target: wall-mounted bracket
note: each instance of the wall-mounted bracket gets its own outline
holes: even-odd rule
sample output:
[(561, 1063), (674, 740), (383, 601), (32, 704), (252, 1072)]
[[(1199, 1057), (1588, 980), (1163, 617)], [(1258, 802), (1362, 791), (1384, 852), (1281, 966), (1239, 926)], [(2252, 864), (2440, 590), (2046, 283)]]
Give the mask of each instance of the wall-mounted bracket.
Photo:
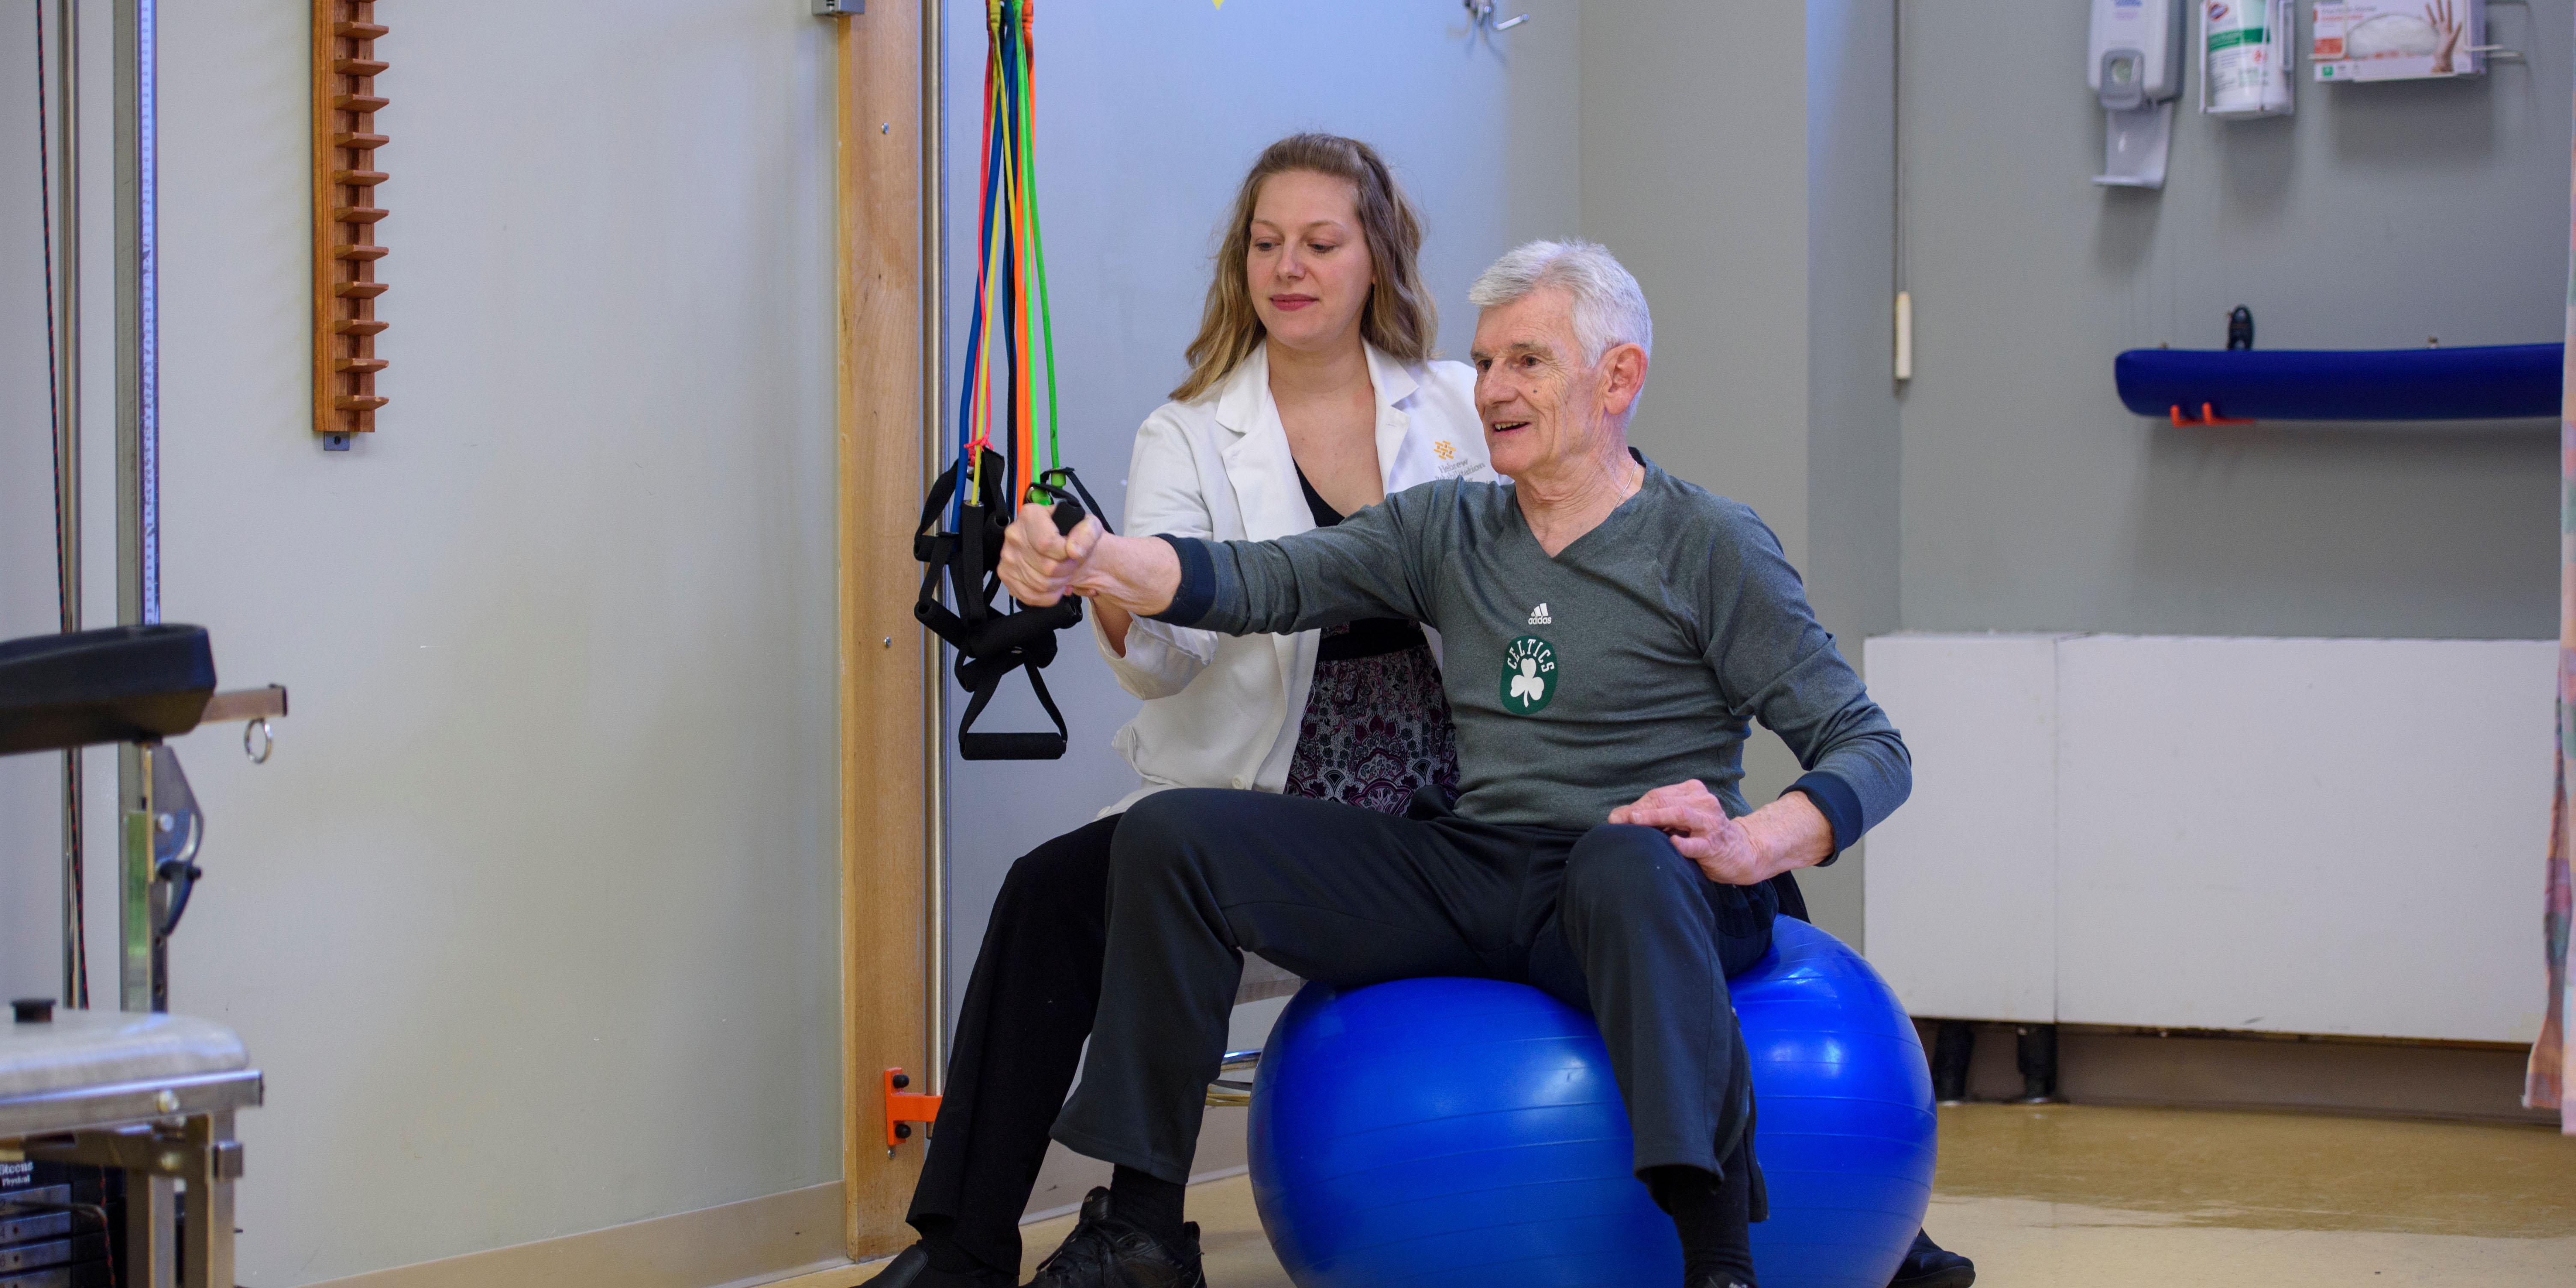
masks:
[(931, 1124), (936, 1120), (942, 1100), (941, 1096), (909, 1093), (904, 1090), (910, 1086), (909, 1075), (900, 1068), (889, 1068), (883, 1072), (883, 1093), (886, 1145), (889, 1154), (912, 1135), (911, 1123)]
[(812, 13), (819, 17), (838, 17), (865, 13), (865, 0), (812, 0)]
[(2185, 427), (2252, 424), (2256, 422), (2251, 418), (2238, 418), (2224, 417), (2215, 413), (2212, 404), (2205, 402), (2200, 405), (2200, 414), (2198, 419), (2187, 417), (2183, 407), (2177, 403), (2169, 408), (2169, 412), (2172, 424), (2176, 427)]

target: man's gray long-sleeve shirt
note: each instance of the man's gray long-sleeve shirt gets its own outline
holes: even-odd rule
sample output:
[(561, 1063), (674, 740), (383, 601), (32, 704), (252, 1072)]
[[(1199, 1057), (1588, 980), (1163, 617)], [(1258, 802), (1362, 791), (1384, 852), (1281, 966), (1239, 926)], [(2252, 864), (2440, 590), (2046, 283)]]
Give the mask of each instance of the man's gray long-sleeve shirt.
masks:
[(1652, 788), (1697, 777), (1741, 817), (1742, 746), (1753, 719), (1780, 735), (1810, 772), (1797, 783), (1833, 824), (1837, 852), (1901, 804), (1910, 790), (1910, 760), (1899, 735), (1815, 619), (1775, 536), (1749, 508), (1671, 476), (1641, 455), (1643, 486), (1595, 528), (1550, 558), (1528, 528), (1511, 485), (1440, 480), (1399, 492), (1331, 527), (1264, 543), (1168, 538), (1182, 558), (1182, 585), (1160, 620), (1232, 634), (1289, 633), (1367, 617), (1402, 616), (1437, 628), (1443, 640), (1445, 689), (1457, 723), (1465, 818), (1502, 824), (1586, 830)]

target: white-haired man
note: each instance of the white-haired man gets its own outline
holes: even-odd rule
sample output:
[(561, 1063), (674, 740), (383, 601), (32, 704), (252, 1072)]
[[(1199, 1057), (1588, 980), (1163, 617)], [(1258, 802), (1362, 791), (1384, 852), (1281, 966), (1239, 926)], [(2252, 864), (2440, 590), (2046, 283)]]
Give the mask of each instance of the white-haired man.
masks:
[[(1123, 819), (1114, 842), (1107, 963), (1084, 1075), (1053, 1131), (1071, 1149), (1118, 1165), (1107, 1211), (1091, 1214), (1036, 1282), (1057, 1287), (1200, 1282), (1195, 1235), (1179, 1218), (1207, 1081), (1216, 1073), (1243, 950), (1341, 987), (1426, 975), (1484, 976), (1533, 983), (1596, 1015), (1634, 1127), (1636, 1172), (1677, 1224), (1690, 1288), (1753, 1284), (1746, 1227), (1763, 1205), (1747, 1137), (1752, 1092), (1724, 981), (1768, 946), (1775, 875), (1829, 860), (1908, 795), (1911, 769), (1903, 742), (1817, 624), (1777, 541), (1751, 510), (1674, 478), (1628, 447), (1624, 432), (1647, 375), (1652, 323), (1636, 280), (1598, 245), (1539, 241), (1507, 253), (1475, 283), (1477, 396), (1500, 485), (1441, 481), (1400, 492), (1332, 527), (1268, 543), (1109, 537), (1087, 524), (1061, 536), (1043, 509), (1024, 508), (1007, 539), (1001, 578), (1021, 602), (1047, 605), (1072, 592), (1174, 623), (1238, 634), (1300, 631), (1366, 617), (1406, 617), (1439, 630), (1464, 776), (1455, 806), (1426, 794), (1404, 818), (1248, 791), (1172, 791), (1145, 797)], [(1779, 799), (1754, 810), (1740, 795), (1741, 747), (1753, 718), (1782, 735), (1810, 771)]]

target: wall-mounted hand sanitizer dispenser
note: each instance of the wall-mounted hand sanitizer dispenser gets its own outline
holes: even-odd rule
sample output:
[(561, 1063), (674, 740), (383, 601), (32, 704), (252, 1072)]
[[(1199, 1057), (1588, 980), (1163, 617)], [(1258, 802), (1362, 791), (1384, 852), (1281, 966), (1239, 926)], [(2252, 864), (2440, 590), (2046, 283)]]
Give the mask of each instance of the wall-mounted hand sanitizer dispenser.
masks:
[(2183, 6), (2188, 0), (2092, 0), (2087, 83), (2096, 92), (2106, 115), (2105, 171), (2093, 179), (2097, 184), (2161, 189), (2165, 175), (2174, 105), (2182, 85)]
[(2213, 117), (2244, 118), (2290, 114), (2293, 109), (2295, 5), (2292, 0), (2199, 0), (2202, 16), (2199, 52), (2203, 60), (2200, 109)]

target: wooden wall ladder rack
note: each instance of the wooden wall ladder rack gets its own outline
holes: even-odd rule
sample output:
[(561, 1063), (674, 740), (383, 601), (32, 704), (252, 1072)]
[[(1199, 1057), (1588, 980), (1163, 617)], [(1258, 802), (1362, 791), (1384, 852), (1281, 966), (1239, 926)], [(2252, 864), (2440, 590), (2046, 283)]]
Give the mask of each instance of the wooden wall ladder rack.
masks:
[(388, 287), (377, 278), (376, 264), (388, 251), (375, 236), (376, 224), (388, 215), (376, 193), (389, 176), (376, 166), (375, 151), (390, 142), (376, 127), (375, 116), (389, 101), (376, 92), (374, 78), (386, 69), (375, 44), (389, 30), (374, 21), (375, 0), (314, 0), (312, 26), (314, 266), (314, 427), (328, 450), (348, 450), (354, 434), (373, 432), (376, 412), (388, 402), (376, 393), (375, 376), (389, 364), (376, 354), (376, 338), (388, 325), (375, 316), (375, 301)]

